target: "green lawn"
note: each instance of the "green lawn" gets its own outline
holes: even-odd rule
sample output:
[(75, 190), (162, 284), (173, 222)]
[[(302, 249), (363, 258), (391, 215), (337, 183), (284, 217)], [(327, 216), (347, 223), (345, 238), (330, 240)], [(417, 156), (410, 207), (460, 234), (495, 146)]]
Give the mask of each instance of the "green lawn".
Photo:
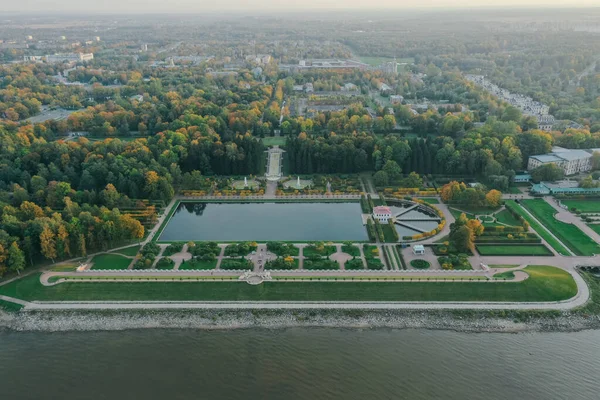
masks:
[(600, 212), (600, 201), (596, 200), (564, 200), (561, 202), (570, 209), (574, 207), (578, 210), (585, 213), (591, 213)]
[(117, 254), (103, 254), (95, 256), (92, 260), (92, 270), (112, 270), (127, 269), (132, 260), (124, 257)]
[(493, 276), (493, 278), (498, 279), (514, 279), (515, 276), (513, 271), (505, 271), (507, 272), (498, 273)]
[(597, 233), (600, 234), (600, 224), (588, 224), (589, 227)]
[(382, 229), (384, 234), (385, 242), (390, 243), (395, 243), (397, 242), (396, 238), (394, 234), (395, 226), (392, 226), (388, 224), (381, 224)]
[(139, 245), (135, 245), (135, 246), (128, 247), (123, 249), (117, 250), (112, 251), (112, 253), (125, 255), (128, 256), (136, 256), (139, 251), (140, 247)]
[(273, 146), (275, 145), (284, 146), (286, 142), (286, 137), (284, 136), (280, 136), (278, 137), (266, 137), (261, 139), (264, 145), (267, 146)]
[(558, 241), (551, 235), (548, 232), (544, 227), (531, 218), (529, 214), (518, 204), (513, 200), (506, 200), (505, 203), (510, 206), (520, 215), (524, 218), (537, 233), (540, 236), (549, 243), (551, 247), (561, 255), (570, 255), (567, 249)]
[(556, 210), (543, 199), (536, 199), (532, 200), (523, 200), (522, 202), (525, 207), (559, 239), (577, 255), (590, 256), (596, 254), (600, 254), (600, 246), (583, 232), (577, 226), (559, 221), (554, 217)]
[(254, 300), (271, 301), (483, 301), (515, 302), (532, 301), (556, 301), (569, 299), (577, 294), (576, 284), (569, 273), (557, 268), (548, 266), (531, 266), (524, 269), (531, 277), (521, 282), (509, 283), (477, 282), (297, 282), (267, 282), (256, 286), (241, 282), (83, 282), (67, 282), (45, 288), (39, 281), (40, 274), (32, 274), (0, 287), (0, 294), (25, 300), (52, 301), (121, 300), (190, 301), (250, 301)]
[(478, 244), (476, 247), (480, 255), (489, 256), (504, 256), (502, 255), (511, 256), (553, 256), (552, 252), (547, 247), (542, 244), (520, 245), (509, 245), (487, 244)]
[(505, 209), (495, 214), (496, 220), (497, 218), (497, 222), (507, 225), (512, 226), (519, 226), (521, 225), (519, 221), (511, 214), (509, 210)]
[(429, 204), (439, 204), (439, 202), (438, 198), (430, 198), (427, 197), (423, 198), (418, 198), (421, 200)]

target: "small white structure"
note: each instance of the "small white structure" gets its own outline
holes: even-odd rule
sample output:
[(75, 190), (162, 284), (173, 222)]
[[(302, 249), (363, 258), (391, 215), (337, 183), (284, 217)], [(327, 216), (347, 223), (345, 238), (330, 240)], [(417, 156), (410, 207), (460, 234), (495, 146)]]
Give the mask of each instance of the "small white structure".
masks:
[(413, 248), (413, 253), (416, 255), (424, 255), (425, 253), (425, 249), (423, 245), (414, 245)]
[(381, 223), (388, 223), (389, 220), (392, 219), (392, 213), (390, 208), (386, 206), (378, 206), (373, 208), (373, 217), (379, 221)]

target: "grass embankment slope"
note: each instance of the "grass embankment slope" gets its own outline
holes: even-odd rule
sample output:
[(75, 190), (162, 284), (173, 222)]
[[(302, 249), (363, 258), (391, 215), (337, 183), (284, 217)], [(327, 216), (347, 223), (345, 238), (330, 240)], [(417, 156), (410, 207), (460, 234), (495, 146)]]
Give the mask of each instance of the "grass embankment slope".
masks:
[(132, 260), (117, 254), (101, 254), (96, 256), (92, 260), (92, 270), (122, 270), (127, 269)]
[(575, 254), (585, 256), (591, 256), (595, 254), (600, 254), (600, 246), (583, 232), (577, 226), (557, 220), (554, 215), (557, 213), (555, 209), (543, 199), (536, 199), (532, 200), (522, 200), (523, 205), (561, 241), (572, 250)]
[(40, 283), (39, 274), (33, 274), (0, 287), (0, 294), (29, 301), (90, 301), (95, 300), (170, 301), (490, 301), (513, 302), (538, 302), (566, 300), (576, 295), (577, 291), (576, 283), (568, 273), (558, 268), (547, 266), (531, 266), (524, 269), (531, 277), (521, 282), (339, 282), (268, 282), (255, 286), (240, 282), (113, 282), (94, 282), (90, 283), (68, 282), (54, 286), (46, 287)]

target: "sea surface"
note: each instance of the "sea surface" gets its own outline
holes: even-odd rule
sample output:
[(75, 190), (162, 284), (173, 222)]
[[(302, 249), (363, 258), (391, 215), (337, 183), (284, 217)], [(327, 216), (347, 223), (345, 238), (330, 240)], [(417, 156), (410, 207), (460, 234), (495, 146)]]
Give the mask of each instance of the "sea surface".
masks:
[(565, 333), (480, 334), (424, 330), (291, 328), (278, 330), (252, 329), (213, 331), (189, 330), (141, 330), (101, 332), (40, 333), (0, 332), (0, 398), (8, 400), (33, 399), (81, 400), (86, 399), (287, 399), (358, 399), (461, 399), (541, 399), (600, 399), (600, 331)]

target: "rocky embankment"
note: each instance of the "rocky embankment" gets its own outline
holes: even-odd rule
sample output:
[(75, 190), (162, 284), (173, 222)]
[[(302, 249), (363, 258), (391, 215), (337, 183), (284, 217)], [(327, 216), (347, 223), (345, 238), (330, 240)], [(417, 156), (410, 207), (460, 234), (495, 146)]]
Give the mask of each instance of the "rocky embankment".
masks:
[(12, 313), (0, 313), (0, 327), (18, 331), (76, 331), (117, 330), (155, 328), (194, 329), (282, 328), (291, 327), (393, 328), (404, 329), (430, 329), (475, 332), (571, 331), (600, 328), (600, 319), (596, 316), (587, 316), (571, 313), (550, 314), (546, 313), (461, 312), (415, 311), (402, 310), (398, 311), (366, 310), (304, 310), (300, 311), (280, 310), (185, 310), (145, 311), (134, 310), (126, 311), (35, 311)]

